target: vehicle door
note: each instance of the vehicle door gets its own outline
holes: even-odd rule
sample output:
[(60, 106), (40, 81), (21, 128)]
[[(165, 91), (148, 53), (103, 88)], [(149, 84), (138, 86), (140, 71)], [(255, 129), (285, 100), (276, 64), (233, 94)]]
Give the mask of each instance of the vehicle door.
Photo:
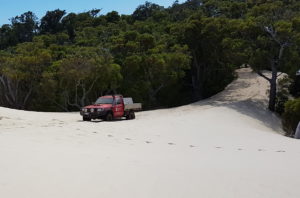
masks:
[(120, 97), (115, 97), (113, 109), (114, 115), (114, 117), (122, 117), (124, 114), (124, 106), (123, 99)]

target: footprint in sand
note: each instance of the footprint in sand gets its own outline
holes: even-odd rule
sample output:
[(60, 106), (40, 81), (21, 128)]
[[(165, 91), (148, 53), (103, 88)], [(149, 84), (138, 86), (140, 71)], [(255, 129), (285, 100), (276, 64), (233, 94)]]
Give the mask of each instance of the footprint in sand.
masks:
[(145, 143), (149, 144), (153, 143), (150, 141), (145, 141)]
[(94, 132), (92, 133), (97, 134), (99, 132)]
[(114, 136), (112, 135), (106, 135), (111, 138), (112, 137)]
[(170, 145), (175, 145), (175, 143), (169, 142), (171, 143), (167, 143)]
[(127, 140), (132, 140), (129, 138), (124, 138)]

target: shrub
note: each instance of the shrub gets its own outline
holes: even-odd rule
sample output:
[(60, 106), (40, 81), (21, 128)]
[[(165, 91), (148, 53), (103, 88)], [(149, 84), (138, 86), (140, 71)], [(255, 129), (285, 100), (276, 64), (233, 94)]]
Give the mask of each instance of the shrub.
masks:
[(278, 80), (278, 86), (276, 100), (276, 105), (275, 109), (278, 114), (281, 115), (284, 113), (285, 105), (285, 103), (289, 100), (290, 96), (289, 89), (291, 85), (293, 82), (294, 81), (287, 76), (284, 77)]
[(285, 111), (283, 115), (283, 126), (287, 133), (285, 134), (288, 136), (292, 136), (295, 134), (296, 128), (300, 120), (300, 98), (293, 100), (291, 100), (285, 103)]

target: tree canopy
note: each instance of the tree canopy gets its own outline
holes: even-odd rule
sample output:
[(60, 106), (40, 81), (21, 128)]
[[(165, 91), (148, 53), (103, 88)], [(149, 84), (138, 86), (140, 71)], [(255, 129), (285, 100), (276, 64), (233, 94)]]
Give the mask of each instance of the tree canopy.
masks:
[[(265, 77), (270, 83), (274, 91), (274, 78), (282, 72), (288, 73), (294, 80), (293, 93), (299, 93), (299, 80), (295, 74), (300, 68), (299, 64), (300, 40), (300, 2), (295, 0), (258, 1), (232, 0), (188, 0), (182, 4), (176, 1), (168, 8), (149, 2), (138, 6), (132, 15), (120, 15), (116, 10), (103, 15), (100, 8), (80, 13), (68, 13), (60, 9), (49, 11), (40, 20), (30, 11), (12, 18), (10, 24), (5, 24), (0, 27), (0, 105), (14, 108), (47, 111), (68, 111), (77, 110), (82, 106), (93, 102), (97, 97), (109, 93), (120, 93), (126, 96), (131, 96), (137, 101), (144, 103), (145, 109), (175, 106), (206, 98), (224, 89), (235, 77), (234, 70), (242, 65), (250, 65), (257, 72), (263, 76), (261, 71), (265, 69), (273, 71), (273, 78)], [(270, 94), (276, 97), (276, 85), (275, 92)]]

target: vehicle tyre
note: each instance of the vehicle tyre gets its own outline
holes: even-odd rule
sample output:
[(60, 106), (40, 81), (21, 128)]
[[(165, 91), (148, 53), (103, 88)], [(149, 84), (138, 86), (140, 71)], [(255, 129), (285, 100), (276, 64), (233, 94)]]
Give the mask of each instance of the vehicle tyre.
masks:
[(135, 119), (135, 114), (132, 110), (131, 113), (130, 111), (126, 117), (127, 120), (130, 120)]
[(83, 121), (91, 121), (91, 119), (86, 117), (83, 117)]
[(131, 119), (135, 119), (135, 112), (132, 111), (131, 114)]
[(109, 111), (105, 117), (105, 121), (112, 121), (113, 120), (113, 116), (111, 112), (110, 113)]

